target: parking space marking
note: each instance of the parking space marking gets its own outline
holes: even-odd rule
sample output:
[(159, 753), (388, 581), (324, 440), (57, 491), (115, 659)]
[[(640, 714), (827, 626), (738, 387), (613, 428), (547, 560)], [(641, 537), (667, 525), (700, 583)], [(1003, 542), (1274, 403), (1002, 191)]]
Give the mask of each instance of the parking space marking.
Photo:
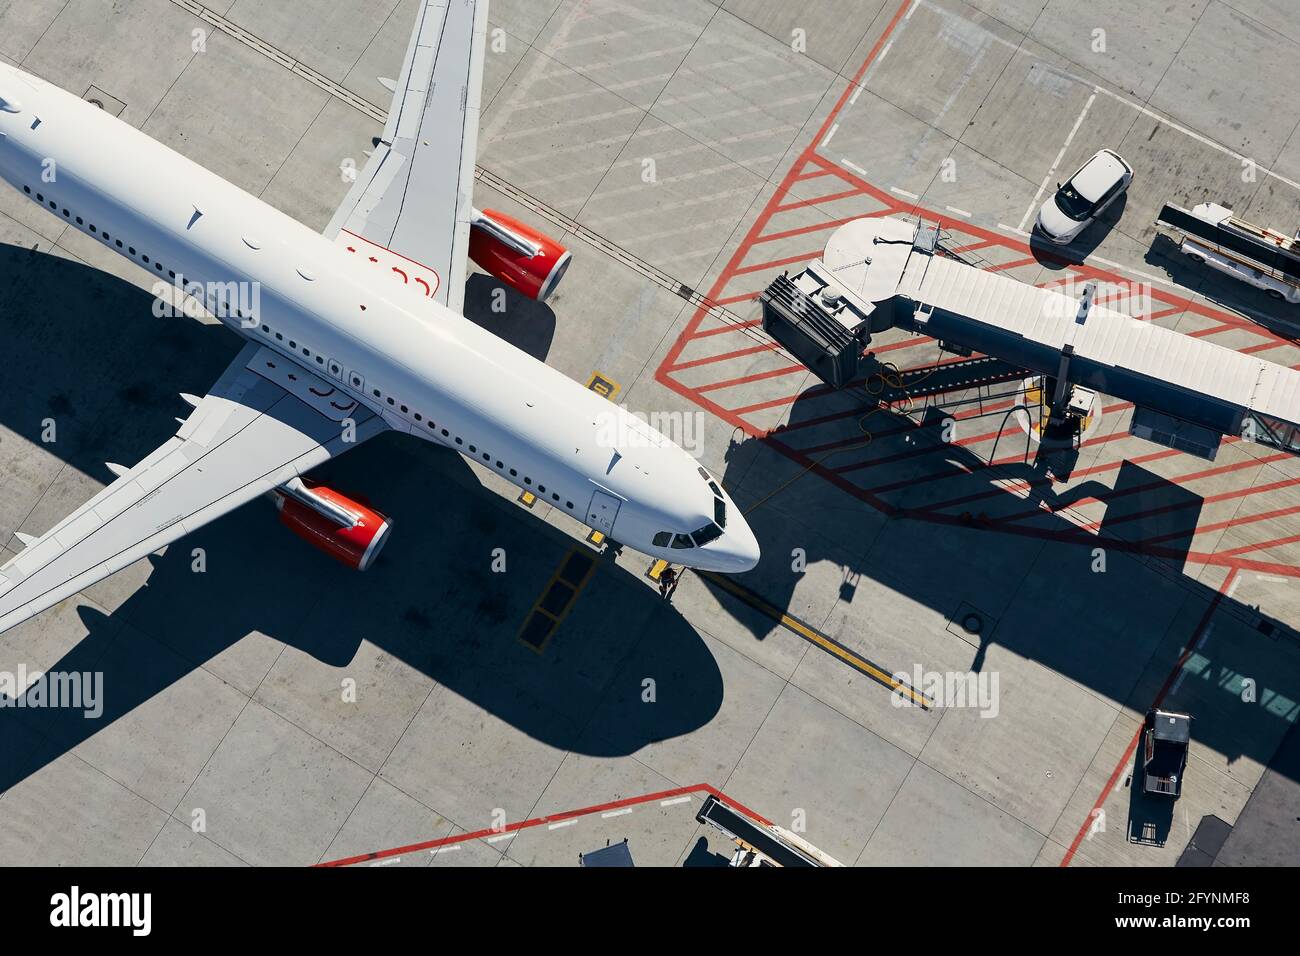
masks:
[(1060, 151), (1036, 192), (1032, 201), (1021, 220), (1018, 228), (1022, 231), (1029, 218), (1038, 207), (1040, 198), (1060, 166), (1070, 145), (1097, 96), (1095, 91), (1088, 99), (1078, 116)]

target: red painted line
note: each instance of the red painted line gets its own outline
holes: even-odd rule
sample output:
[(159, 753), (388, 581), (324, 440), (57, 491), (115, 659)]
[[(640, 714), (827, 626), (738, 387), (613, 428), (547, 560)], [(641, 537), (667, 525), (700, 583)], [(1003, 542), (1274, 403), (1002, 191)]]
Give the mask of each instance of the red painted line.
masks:
[(863, 194), (862, 189), (852, 188), (840, 192), (780, 205), (775, 208), (776, 213), (791, 211), (835, 201), (840, 199), (849, 198)]
[(1038, 264), (1038, 259), (1033, 256), (1028, 257), (986, 267), (983, 271), (990, 272), (995, 272), (1006, 271), (1025, 266)]
[(821, 256), (823, 251), (819, 249), (815, 251), (764, 262), (736, 270), (736, 276), (777, 268), (781, 266), (810, 261)]
[(761, 292), (751, 292), (743, 294), (727, 297), (715, 300), (717, 305), (723, 306), (745, 301), (756, 301)]
[[(1163, 683), (1149, 709), (1159, 708), (1175, 682), (1178, 675), (1199, 644), (1209, 623), (1238, 572), (1234, 569), (1229, 571), (1218, 591), (1210, 602), (1187, 645)], [(1132, 759), (1144, 728), (1140, 727), (1129, 743), (1102, 790), (1059, 865), (1064, 868), (1069, 865), (1086, 835), (1093, 819), (1113, 790), (1124, 771)]]
[(736, 386), (783, 376), (796, 373), (808, 373), (806, 367), (800, 364), (785, 367), (754, 374), (697, 387), (696, 391), (700, 393), (715, 391)]
[(683, 338), (683, 345), (688, 341), (699, 338), (705, 338), (721, 334), (743, 330), (761, 325), (761, 319), (725, 323), (711, 329), (693, 333), (689, 339)]
[(1300, 534), (1285, 537), (1248, 545), (1225, 551), (1219, 553), (1226, 556), (1235, 556), (1269, 549), (1300, 541)]
[(793, 181), (805, 181), (829, 175), (831, 171), (823, 168), (819, 168), (809, 173), (804, 173), (794, 177)]
[(757, 353), (777, 350), (781, 347), (779, 343), (773, 342), (758, 345), (738, 350), (680, 363), (672, 367), (669, 371), (679, 371), (695, 367), (716, 363)]
[(954, 255), (960, 255), (969, 252), (975, 251), (979, 249), (991, 246), (997, 244), (990, 240), (981, 240), (976, 242), (956, 247), (947, 251)]
[(1174, 540), (1191, 535), (1199, 535), (1239, 527), (1251, 523), (1292, 515), (1300, 512), (1300, 505), (1235, 518), (1187, 529), (1156, 537), (1146, 539), (1148, 543), (1155, 544), (1168, 540)]
[(821, 222), (806, 226), (764, 235), (756, 239), (753, 244), (760, 244), (840, 227), (846, 224), (865, 218), (874, 218), (889, 215), (897, 211), (895, 208), (891, 207), (864, 214), (857, 215)]
[(770, 826), (771, 822), (708, 784), (699, 784), (629, 798), (509, 824), (500, 829), (488, 828), (461, 835), (388, 849), (317, 864), (318, 867), (342, 867), (441, 847), (520, 831), (552, 823), (664, 799), (703, 792), (714, 796), (763, 825)]
[[(1156, 490), (1169, 484), (1182, 485), (1190, 482), (1232, 473), (1253, 467), (1265, 465), (1291, 457), (1283, 452), (1259, 459), (1249, 458), (1243, 461), (1173, 477), (1161, 478), (1144, 484), (1078, 499), (1072, 505), (1095, 503), (1109, 504), (1119, 499), (1135, 494)], [(1142, 512), (1114, 519), (1115, 522), (1129, 520), (1169, 509), (1156, 509), (1149, 512)], [(1042, 512), (1025, 513), (1007, 516), (1001, 520), (1011, 522), (1034, 516)], [(1179, 505), (1184, 506), (1217, 500), (1225, 496), (1215, 496)]]

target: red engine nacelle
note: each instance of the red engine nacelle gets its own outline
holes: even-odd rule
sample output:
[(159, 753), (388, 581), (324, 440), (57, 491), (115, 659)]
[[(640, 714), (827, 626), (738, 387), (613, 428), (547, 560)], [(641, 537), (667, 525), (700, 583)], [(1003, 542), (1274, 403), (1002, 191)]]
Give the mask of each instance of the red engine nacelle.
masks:
[[(486, 210), (477, 214), (471, 233), (469, 248), (469, 257), (487, 272), (522, 294), (537, 301), (545, 302), (563, 277), (571, 261), (571, 253), (557, 242), (513, 218), (497, 211)], [(524, 245), (536, 248), (536, 254), (531, 255), (523, 250)]]
[(355, 501), (328, 487), (303, 481), (306, 497), (322, 502), (327, 509), (336, 511), (340, 509), (354, 517), (351, 526), (340, 525), (337, 520), (282, 490), (274, 494), (281, 522), (298, 536), (320, 550), (356, 570), (365, 571), (377, 557), (389, 537), (392, 525), (388, 518), (367, 506)]

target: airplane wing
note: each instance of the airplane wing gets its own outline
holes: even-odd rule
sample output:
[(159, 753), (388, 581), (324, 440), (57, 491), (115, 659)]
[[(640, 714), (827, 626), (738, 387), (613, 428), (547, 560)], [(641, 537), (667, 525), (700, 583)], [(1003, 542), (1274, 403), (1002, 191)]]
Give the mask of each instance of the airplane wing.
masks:
[(394, 271), (458, 313), (462, 306), (466, 278), (488, 5), (487, 0), (421, 0), (415, 27), (395, 90), (382, 138), (323, 234), (350, 248), (387, 261), (386, 254), (396, 256)]
[(244, 348), (171, 439), (38, 539), (27, 537), (25, 549), (0, 569), (0, 633), (209, 522), (387, 428), (381, 419), (308, 370), (253, 342)]

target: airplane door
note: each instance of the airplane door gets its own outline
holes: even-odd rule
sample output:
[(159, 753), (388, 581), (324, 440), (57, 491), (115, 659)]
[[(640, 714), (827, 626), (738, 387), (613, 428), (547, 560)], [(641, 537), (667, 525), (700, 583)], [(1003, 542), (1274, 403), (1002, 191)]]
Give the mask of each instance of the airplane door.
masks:
[(595, 530), (607, 536), (612, 536), (613, 528), (621, 503), (620, 499), (602, 490), (595, 490), (588, 511), (588, 524)]

